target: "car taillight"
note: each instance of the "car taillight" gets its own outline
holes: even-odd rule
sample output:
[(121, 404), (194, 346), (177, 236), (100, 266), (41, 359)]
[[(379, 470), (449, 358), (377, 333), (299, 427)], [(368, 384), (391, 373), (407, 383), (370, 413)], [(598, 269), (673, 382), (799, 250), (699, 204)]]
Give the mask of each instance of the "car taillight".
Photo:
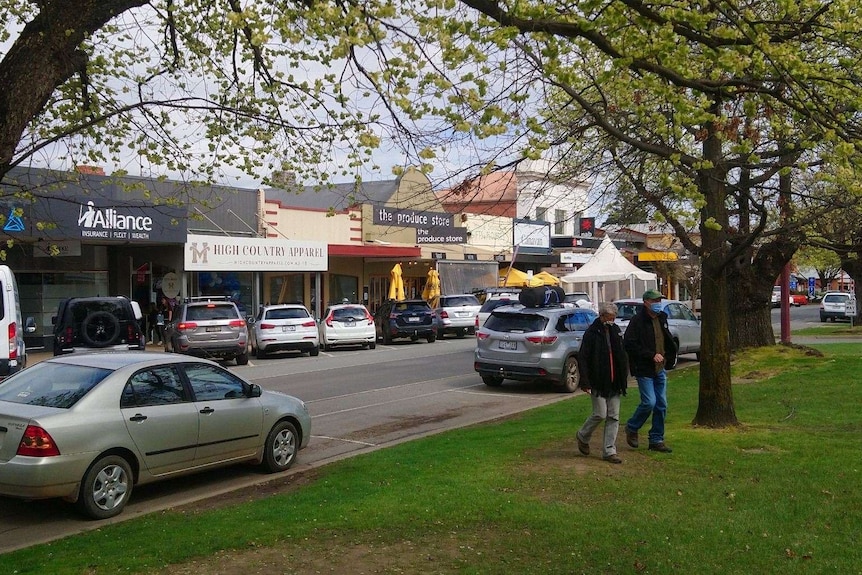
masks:
[(130, 322), (127, 326), (127, 336), (126, 341), (130, 343), (139, 339), (136, 335), (136, 330), (135, 326)]
[(273, 324), (261, 323), (263, 324), (259, 324), (260, 329), (264, 330), (275, 329), (277, 325)]
[(448, 312), (444, 310), (442, 310), (439, 315), (440, 318), (448, 318)]
[(316, 322), (312, 320), (311, 321), (307, 321), (301, 324), (303, 328), (304, 327), (314, 327), (316, 326)]
[(242, 327), (245, 325), (245, 321), (241, 320), (242, 319), (238, 319), (236, 320), (231, 320), (229, 324), (230, 327)]
[(535, 344), (544, 345), (551, 345), (557, 340), (557, 336), (529, 336), (524, 339), (530, 342)]
[(374, 319), (372, 315), (366, 310), (365, 313), (366, 320), (369, 322), (369, 325), (374, 323)]
[(53, 439), (45, 430), (40, 427), (28, 424), (17, 450), (17, 455), (37, 457), (42, 457), (59, 456), (60, 452)]
[(490, 334), (489, 334), (485, 332), (477, 331), (476, 334), (477, 339), (483, 340), (488, 338)]
[(176, 329), (179, 331), (191, 330), (195, 330), (197, 328), (197, 324), (192, 322), (181, 322), (176, 325)]
[(11, 361), (17, 359), (17, 326), (15, 322), (11, 322), (8, 327), (8, 334), (9, 348), (8, 357)]

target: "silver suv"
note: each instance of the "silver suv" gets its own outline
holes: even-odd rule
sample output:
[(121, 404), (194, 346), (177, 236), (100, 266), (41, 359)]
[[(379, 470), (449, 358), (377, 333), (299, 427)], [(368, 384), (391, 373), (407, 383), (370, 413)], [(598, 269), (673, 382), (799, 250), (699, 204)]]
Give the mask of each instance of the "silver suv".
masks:
[(235, 360), (238, 365), (245, 365), (249, 362), (248, 349), (248, 328), (235, 303), (227, 298), (207, 297), (195, 297), (188, 299), (174, 309), (172, 322), (166, 327), (165, 351), (223, 360)]
[(488, 318), (478, 331), (474, 367), (486, 385), (493, 387), (500, 386), (505, 379), (528, 381), (535, 380), (546, 380), (558, 385), (562, 391), (571, 393), (577, 389), (579, 378), (577, 355), (584, 332), (598, 316), (593, 310), (557, 306), (536, 308), (516, 306), (504, 306), (493, 310)]
[(435, 310), (437, 325), (437, 336), (442, 339), (446, 334), (453, 333), (459, 338), (463, 338), (467, 334), (474, 335), (477, 315), (482, 305), (474, 294), (459, 294), (457, 295), (447, 295), (439, 297), (439, 305)]

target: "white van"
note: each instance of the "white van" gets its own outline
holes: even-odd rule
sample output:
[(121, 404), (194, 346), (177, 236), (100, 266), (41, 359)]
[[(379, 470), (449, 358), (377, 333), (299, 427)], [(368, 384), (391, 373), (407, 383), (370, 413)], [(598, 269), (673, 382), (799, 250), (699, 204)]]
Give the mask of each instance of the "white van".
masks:
[(10, 375), (26, 367), (26, 351), (24, 341), (24, 331), (17, 283), (13, 272), (7, 265), (0, 265), (0, 378)]

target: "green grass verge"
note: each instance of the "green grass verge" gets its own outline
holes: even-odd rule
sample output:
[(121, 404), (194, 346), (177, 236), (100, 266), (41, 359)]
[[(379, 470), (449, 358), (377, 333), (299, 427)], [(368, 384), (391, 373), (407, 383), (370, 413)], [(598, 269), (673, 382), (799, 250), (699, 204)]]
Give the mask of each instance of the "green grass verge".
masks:
[[(621, 447), (622, 466), (578, 455), (573, 435), (589, 412), (589, 402), (582, 395), (504, 421), (441, 434), (335, 463), (320, 470), (316, 481), (296, 491), (228, 508), (198, 513), (167, 512), (131, 520), (48, 544), (0, 555), (0, 574), (214, 573), (232, 573), (456, 573), (473, 574), (667, 573), (730, 574), (773, 573), (862, 573), (862, 409), (862, 362), (858, 344), (819, 345), (823, 358), (783, 345), (746, 352), (734, 358), (734, 401), (741, 426), (715, 431), (689, 425), (698, 403), (697, 370), (672, 371), (669, 387), (669, 415), (666, 439), (675, 452), (668, 455)], [(623, 400), (623, 419), (630, 415), (637, 402), (636, 391)]]
[(814, 327), (810, 327), (792, 331), (792, 335), (811, 336), (844, 337), (858, 337), (862, 338), (862, 325), (851, 326), (848, 322), (838, 322), (836, 323), (825, 323), (819, 326)]

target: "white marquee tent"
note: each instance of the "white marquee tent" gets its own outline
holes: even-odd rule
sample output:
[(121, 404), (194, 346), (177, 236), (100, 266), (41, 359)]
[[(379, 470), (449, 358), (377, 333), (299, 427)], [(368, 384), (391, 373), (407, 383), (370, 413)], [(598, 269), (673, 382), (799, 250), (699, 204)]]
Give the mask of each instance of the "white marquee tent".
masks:
[(610, 301), (626, 298), (640, 298), (646, 289), (657, 289), (657, 278), (656, 274), (640, 269), (625, 258), (606, 235), (591, 259), (576, 271), (561, 277), (566, 292), (581, 291), (589, 293), (593, 302)]

